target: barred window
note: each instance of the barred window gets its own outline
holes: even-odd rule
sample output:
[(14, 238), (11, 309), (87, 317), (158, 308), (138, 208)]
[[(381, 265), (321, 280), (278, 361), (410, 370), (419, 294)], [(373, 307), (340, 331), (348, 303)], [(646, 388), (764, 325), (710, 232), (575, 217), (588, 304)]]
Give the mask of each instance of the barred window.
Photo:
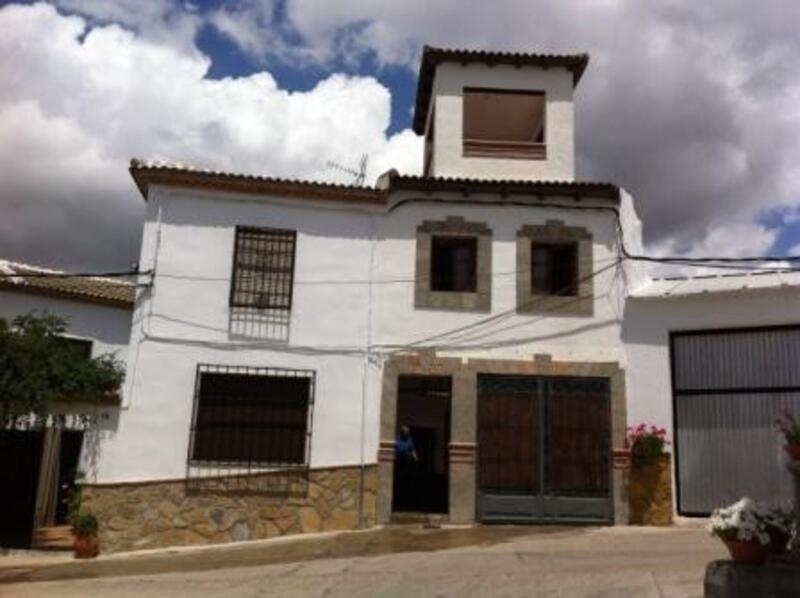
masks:
[(296, 237), (296, 232), (288, 230), (237, 226), (236, 231), (230, 303), (231, 307), (245, 307), (265, 309), (291, 309), (292, 300)]
[(198, 369), (193, 422), (191, 432), (190, 461), (221, 465), (303, 465), (307, 463), (310, 425), (310, 409), (313, 394), (314, 371), (201, 365)]

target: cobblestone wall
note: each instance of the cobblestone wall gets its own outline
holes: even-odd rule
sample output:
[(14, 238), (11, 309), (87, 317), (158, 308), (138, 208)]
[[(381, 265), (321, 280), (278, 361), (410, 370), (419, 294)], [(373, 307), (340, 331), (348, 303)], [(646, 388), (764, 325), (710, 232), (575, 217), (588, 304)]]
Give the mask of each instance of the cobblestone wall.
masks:
[[(361, 483), (359, 467), (310, 470), (302, 482), (293, 482), (292, 487), (282, 494), (218, 492), (214, 490), (193, 492), (184, 480), (110, 485), (84, 485), (82, 497), (82, 510), (94, 513), (99, 519), (101, 550), (105, 553), (180, 545), (210, 544), (269, 538), (288, 534), (353, 529), (358, 526), (358, 498)], [(365, 527), (375, 525), (377, 476), (375, 465), (365, 469), (363, 514)]]
[(630, 513), (630, 523), (637, 525), (671, 525), (673, 521), (673, 513), (671, 479), (671, 464), (670, 455), (664, 455), (656, 461), (642, 467), (631, 466), (630, 470), (629, 485)]

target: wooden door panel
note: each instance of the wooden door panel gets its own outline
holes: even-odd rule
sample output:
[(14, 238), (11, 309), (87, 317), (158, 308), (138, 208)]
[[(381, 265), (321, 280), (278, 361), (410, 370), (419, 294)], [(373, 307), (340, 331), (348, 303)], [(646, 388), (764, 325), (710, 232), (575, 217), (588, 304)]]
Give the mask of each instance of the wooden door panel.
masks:
[(494, 394), (482, 394), (479, 400), (479, 436), (478, 441), (480, 448), (479, 478), (481, 487), (499, 490), (528, 491), (539, 491), (539, 463), (538, 459), (539, 427), (539, 403), (535, 396), (493, 393)]
[(610, 414), (607, 383), (603, 380), (585, 379), (566, 379), (553, 382), (550, 390), (548, 416), (549, 440), (549, 489), (555, 492), (607, 492), (609, 487)]

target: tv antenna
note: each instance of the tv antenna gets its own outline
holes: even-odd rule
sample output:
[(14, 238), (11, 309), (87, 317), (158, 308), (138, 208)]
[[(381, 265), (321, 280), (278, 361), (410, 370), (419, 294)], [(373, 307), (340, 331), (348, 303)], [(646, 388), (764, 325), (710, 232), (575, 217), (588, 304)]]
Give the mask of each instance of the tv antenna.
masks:
[(345, 166), (335, 161), (329, 160), (325, 163), (327, 167), (350, 175), (354, 177), (352, 184), (355, 186), (363, 186), (365, 179), (368, 160), (368, 154), (364, 153), (361, 157), (357, 169)]

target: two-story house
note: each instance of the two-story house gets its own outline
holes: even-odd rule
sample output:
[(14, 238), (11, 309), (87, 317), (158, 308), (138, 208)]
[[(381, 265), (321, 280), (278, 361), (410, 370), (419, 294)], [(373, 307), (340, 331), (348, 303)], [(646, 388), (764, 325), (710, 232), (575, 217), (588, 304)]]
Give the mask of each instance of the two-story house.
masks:
[(98, 515), (105, 550), (263, 538), (289, 533), (364, 527), (421, 514), (452, 523), (507, 521), (628, 523), (625, 434), (634, 395), (642, 397), (636, 413), (648, 413), (647, 372), (669, 376), (669, 363), (644, 360), (631, 392), (631, 358), (624, 339), (646, 346), (648, 341), (622, 325), (628, 296), (647, 280), (640, 266), (623, 253), (641, 253), (641, 228), (630, 195), (613, 184), (575, 181), (574, 93), (589, 60), (587, 55), (508, 54), (426, 48), (422, 56), (413, 129), (425, 138), (422, 176), (386, 172), (372, 188), (205, 171), (169, 164), (132, 161), (130, 171), (147, 205), (140, 268), (153, 273), (139, 290), (134, 314), (122, 411), (116, 430), (106, 435), (84, 494), (85, 505)]

